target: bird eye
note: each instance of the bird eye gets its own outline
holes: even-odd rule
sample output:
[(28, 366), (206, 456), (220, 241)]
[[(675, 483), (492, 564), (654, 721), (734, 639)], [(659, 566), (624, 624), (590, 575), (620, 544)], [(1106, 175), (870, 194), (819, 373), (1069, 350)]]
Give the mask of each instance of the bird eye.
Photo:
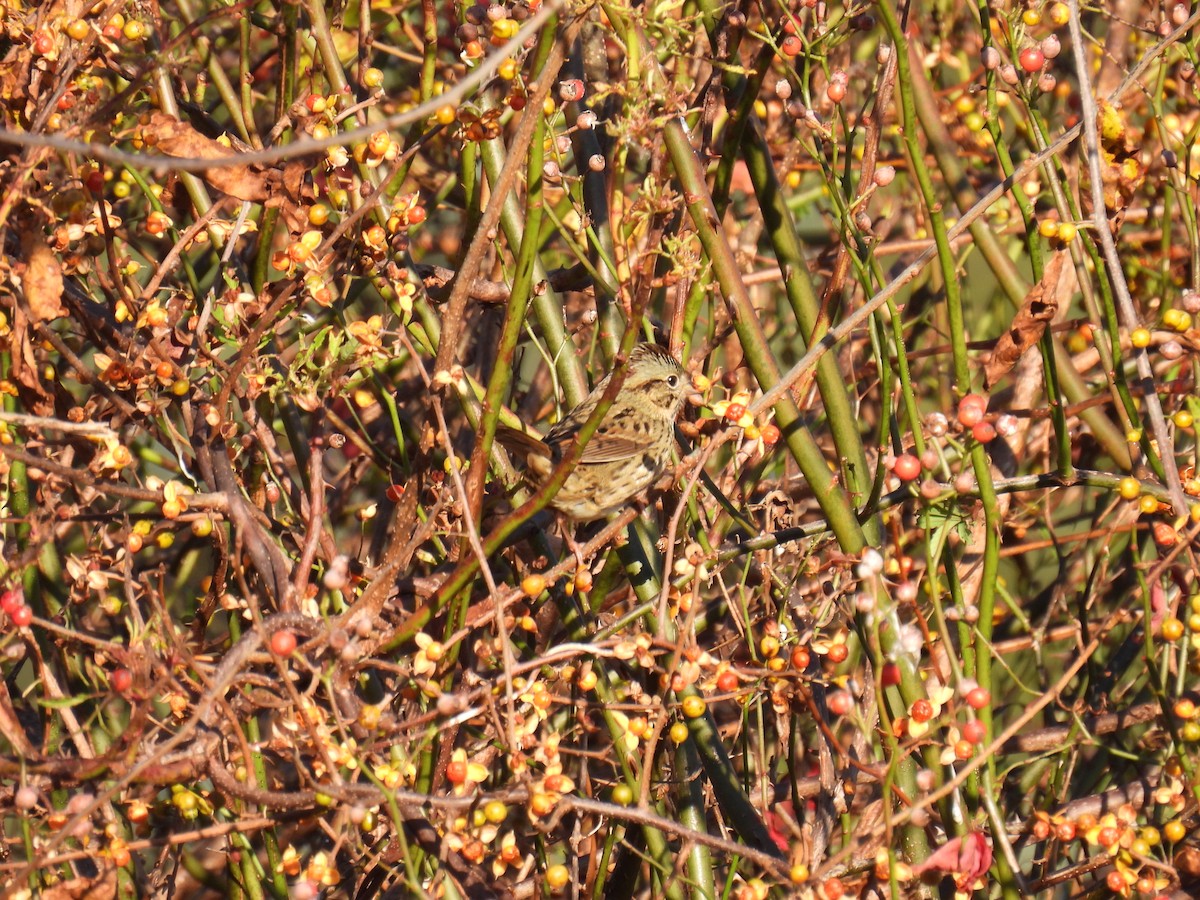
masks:
[(666, 380), (669, 387), (673, 388), (677, 386), (679, 380), (677, 375), (669, 375)]

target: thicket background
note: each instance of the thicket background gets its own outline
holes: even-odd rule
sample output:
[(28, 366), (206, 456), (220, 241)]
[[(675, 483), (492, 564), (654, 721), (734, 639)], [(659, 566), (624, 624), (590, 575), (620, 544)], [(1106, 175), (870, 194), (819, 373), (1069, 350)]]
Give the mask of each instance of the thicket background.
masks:
[[(1200, 261), (1195, 14), (1187, 4), (871, 2), (499, 2), (3, 2), (0, 8), (3, 583), (0, 646), (0, 872), (7, 890), (54, 896), (605, 897), (1194, 896), (1200, 885), (1197, 822), (1200, 480), (1194, 475)], [(490, 438), (498, 412), (545, 429), (639, 339), (658, 339), (680, 354), (705, 396), (682, 420), (678, 487), (588, 532), (580, 568)]]

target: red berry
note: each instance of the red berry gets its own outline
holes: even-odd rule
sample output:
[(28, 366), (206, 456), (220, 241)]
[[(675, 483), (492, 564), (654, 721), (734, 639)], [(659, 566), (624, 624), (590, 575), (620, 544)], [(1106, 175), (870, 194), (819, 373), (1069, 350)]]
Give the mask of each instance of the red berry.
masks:
[(794, 668), (802, 671), (806, 669), (810, 663), (811, 659), (811, 655), (809, 651), (806, 647), (796, 647), (791, 654), (791, 662)]
[(988, 443), (995, 439), (997, 435), (996, 429), (992, 423), (984, 421), (973, 426), (972, 431), (973, 438), (980, 443)]
[(964, 427), (971, 428), (983, 421), (987, 409), (988, 401), (985, 396), (977, 394), (968, 394), (959, 402), (958, 417), (960, 422)]
[(768, 423), (760, 428), (760, 436), (765, 446), (772, 446), (777, 443), (781, 436), (779, 428), (774, 423)]
[(987, 707), (991, 701), (991, 696), (989, 691), (981, 687), (975, 687), (966, 696), (967, 703), (973, 708), (977, 710)]
[(973, 719), (965, 723), (962, 729), (963, 737), (972, 744), (981, 744), (986, 736), (986, 727), (982, 721), (977, 719)]
[(827, 702), (829, 710), (836, 715), (841, 716), (847, 715), (853, 708), (854, 705), (853, 698), (849, 692), (844, 690), (839, 690), (831, 693), (828, 697)]
[(425, 221), (427, 214), (426, 209), (422, 206), (418, 205), (408, 210), (407, 217), (408, 223), (412, 225), (419, 224)]
[(447, 766), (446, 773), (447, 779), (453, 784), (461, 784), (466, 780), (467, 776), (468, 766), (466, 760), (452, 760)]
[(717, 689), (723, 693), (730, 693), (736, 690), (739, 684), (739, 681), (735, 673), (731, 670), (724, 670), (718, 677), (716, 683)]
[(271, 649), (276, 655), (284, 657), (290, 656), (295, 650), (297, 645), (297, 639), (293, 632), (286, 630), (281, 630), (276, 632), (271, 636), (270, 643)]
[(10, 614), (13, 622), (17, 627), (26, 627), (31, 623), (33, 616), (32, 609), (28, 606), (23, 604), (18, 607)]
[(922, 723), (929, 721), (933, 717), (934, 711), (932, 705), (927, 699), (922, 698), (915, 701), (912, 706), (911, 713), (912, 718), (915, 722)]
[(52, 35), (45, 31), (38, 31), (33, 36), (31, 42), (31, 46), (35, 54), (42, 56), (49, 54), (54, 48), (54, 39)]
[(118, 693), (124, 694), (132, 687), (133, 679), (132, 673), (126, 668), (119, 668), (114, 670), (110, 678), (110, 682), (113, 689)]
[(899, 684), (901, 680), (901, 671), (898, 665), (892, 661), (884, 664), (881, 671), (881, 684), (885, 687), (894, 686)]
[(21, 591), (16, 589), (11, 589), (3, 592), (0, 596), (0, 608), (5, 613), (11, 616), (16, 609), (24, 605), (23, 596)]
[(1034, 73), (1041, 69), (1045, 60), (1045, 56), (1042, 50), (1038, 47), (1030, 46), (1022, 50), (1019, 55), (1019, 63), (1022, 69), (1028, 73)]
[(585, 86), (583, 81), (578, 79), (569, 79), (559, 83), (558, 90), (560, 99), (566, 102), (575, 102), (583, 99), (585, 92)]
[(827, 649), (826, 657), (832, 664), (839, 664), (844, 662), (848, 655), (848, 649), (845, 643), (834, 643)]
[(803, 50), (803, 43), (800, 38), (793, 34), (787, 34), (781, 42), (780, 47), (783, 54), (789, 58), (793, 58), (799, 55)]
[(893, 472), (902, 481), (906, 482), (915, 480), (920, 475), (921, 469), (921, 464), (918, 458), (914, 454), (905, 453), (896, 458)]
[(746, 409), (744, 405), (740, 403), (735, 402), (729, 404), (725, 413), (725, 419), (731, 423), (735, 423), (745, 415)]

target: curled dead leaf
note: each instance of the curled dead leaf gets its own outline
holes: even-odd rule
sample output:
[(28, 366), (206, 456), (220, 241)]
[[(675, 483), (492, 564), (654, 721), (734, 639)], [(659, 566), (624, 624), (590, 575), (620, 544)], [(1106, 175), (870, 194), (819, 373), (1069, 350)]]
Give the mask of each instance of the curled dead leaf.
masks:
[(32, 229), (24, 232), (23, 244), (26, 260), (26, 268), (22, 281), (31, 317), (36, 322), (47, 321), (67, 315), (67, 310), (62, 301), (64, 286), (62, 271), (58, 257), (47, 244), (39, 229)]
[(1073, 288), (1072, 271), (1067, 265), (1068, 251), (1060, 250), (1051, 258), (1045, 267), (1041, 281), (1030, 290), (1008, 329), (997, 341), (995, 348), (985, 365), (985, 384), (989, 389), (1013, 368), (1026, 351), (1040, 340), (1046, 329), (1056, 316), (1063, 300), (1068, 299)]
[[(239, 200), (276, 206), (293, 207), (303, 199), (306, 165), (300, 161), (292, 161), (281, 167), (232, 163), (201, 170), (200, 175), (211, 186)], [(163, 154), (177, 158), (228, 160), (239, 155), (238, 151), (202, 134), (189, 124), (162, 113), (152, 113), (141, 129), (142, 140)]]
[(115, 868), (109, 868), (97, 877), (82, 877), (62, 882), (40, 893), (44, 900), (110, 900), (117, 897), (117, 877)]

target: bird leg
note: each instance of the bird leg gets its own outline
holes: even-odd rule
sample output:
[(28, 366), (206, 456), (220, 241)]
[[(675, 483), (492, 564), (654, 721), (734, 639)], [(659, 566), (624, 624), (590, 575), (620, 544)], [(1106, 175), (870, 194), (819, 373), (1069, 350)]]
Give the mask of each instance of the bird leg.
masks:
[(575, 558), (577, 566), (577, 570), (584, 568), (585, 564), (583, 556), (583, 547), (575, 538), (575, 527), (573, 522), (564, 516), (559, 517), (560, 532), (563, 538), (565, 544)]
[(585, 567), (583, 555), (583, 547), (574, 539), (573, 529), (567, 529), (564, 533), (566, 542), (576, 560), (577, 566), (577, 570)]

